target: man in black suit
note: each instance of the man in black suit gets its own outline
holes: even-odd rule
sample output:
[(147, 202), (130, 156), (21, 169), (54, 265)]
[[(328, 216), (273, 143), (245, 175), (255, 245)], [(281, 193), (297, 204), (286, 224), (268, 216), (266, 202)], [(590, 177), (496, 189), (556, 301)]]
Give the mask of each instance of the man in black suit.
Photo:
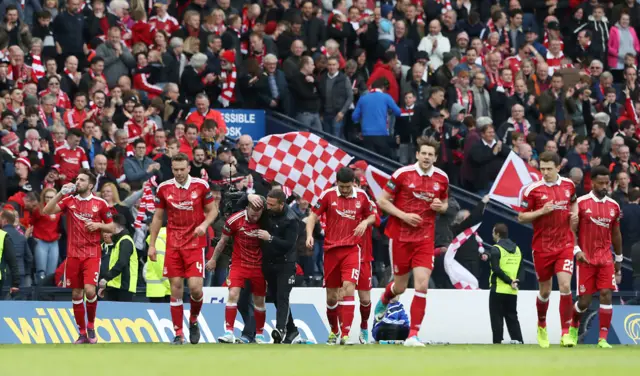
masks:
[[(106, 171), (107, 167), (107, 160), (106, 156), (102, 154), (99, 154), (94, 157), (94, 173), (96, 177), (96, 183), (93, 190), (95, 192), (100, 192), (105, 183), (112, 183), (118, 186), (118, 182), (116, 178), (112, 175)], [(121, 183), (126, 184), (127, 183)]]

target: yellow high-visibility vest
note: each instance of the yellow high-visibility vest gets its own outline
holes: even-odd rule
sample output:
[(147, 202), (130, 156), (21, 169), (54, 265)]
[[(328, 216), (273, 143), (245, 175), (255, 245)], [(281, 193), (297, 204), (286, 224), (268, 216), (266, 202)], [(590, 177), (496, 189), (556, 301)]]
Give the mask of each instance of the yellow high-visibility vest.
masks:
[[(164, 264), (166, 249), (166, 228), (162, 227), (160, 230), (155, 245), (156, 249), (157, 261), (152, 261), (148, 258), (145, 267), (144, 276), (147, 285), (146, 296), (149, 298), (161, 298), (171, 294), (169, 278), (163, 277)], [(150, 243), (150, 236), (147, 236), (146, 242)]]
[[(500, 252), (500, 264), (499, 266), (502, 271), (513, 280), (517, 279), (517, 276), (522, 257), (520, 249), (516, 245), (516, 249), (514, 253), (509, 252), (501, 246), (495, 244), (495, 246)], [(499, 278), (496, 278), (496, 293), (505, 294), (517, 295), (518, 290), (514, 289), (508, 284), (503, 281)], [(491, 271), (490, 281), (492, 281), (493, 273)]]
[[(129, 259), (129, 275), (130, 277), (127, 285), (123, 286), (122, 273), (111, 280), (107, 284), (107, 286), (119, 289), (125, 289), (135, 294), (137, 288), (138, 272), (138, 262), (137, 251), (134, 245), (134, 241), (130, 235), (124, 235), (119, 239), (110, 255), (109, 262), (109, 269), (111, 269), (118, 261), (121, 243), (126, 240), (131, 242), (131, 244), (133, 251)], [(127, 281), (123, 282), (127, 284)]]

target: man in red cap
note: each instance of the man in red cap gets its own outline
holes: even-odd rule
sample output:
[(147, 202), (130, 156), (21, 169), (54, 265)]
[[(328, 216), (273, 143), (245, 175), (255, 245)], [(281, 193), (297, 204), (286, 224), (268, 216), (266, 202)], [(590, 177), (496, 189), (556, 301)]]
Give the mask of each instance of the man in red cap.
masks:
[(368, 167), (368, 163), (364, 160), (360, 160), (350, 165), (349, 167), (353, 169), (355, 173), (356, 178), (359, 179), (364, 176), (365, 172)]
[(235, 63), (236, 61), (236, 53), (232, 50), (226, 50), (220, 55), (222, 72), (220, 76), (220, 80), (222, 83), (222, 91), (218, 99), (218, 100), (223, 107), (232, 107), (236, 103), (235, 86), (236, 88), (237, 72)]

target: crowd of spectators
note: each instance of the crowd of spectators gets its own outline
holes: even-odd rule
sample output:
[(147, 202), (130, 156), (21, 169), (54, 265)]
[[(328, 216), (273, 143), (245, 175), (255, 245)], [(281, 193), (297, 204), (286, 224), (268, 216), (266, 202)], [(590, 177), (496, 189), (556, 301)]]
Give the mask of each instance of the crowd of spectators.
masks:
[[(80, 0), (3, 0), (0, 9), (0, 202), (6, 203), (1, 220), (3, 228), (18, 227), (13, 237), (26, 239), (18, 255), (23, 286), (54, 271), (64, 257), (64, 231), (60, 217), (39, 215), (41, 208), (62, 185), (73, 180), (81, 168), (91, 168), (99, 179), (93, 190), (126, 218), (128, 231), (136, 234), (136, 246), (142, 250), (154, 186), (171, 177), (170, 156), (183, 151), (192, 161), (191, 174), (223, 186), (230, 184), (265, 195), (273, 186), (247, 167), (254, 140), (245, 135), (235, 145), (225, 144), (226, 124), (217, 108), (247, 108), (277, 111), (290, 116), (308, 126), (347, 140), (405, 164), (414, 163), (416, 137), (426, 135), (442, 142), (437, 166), (447, 172), (451, 183), (483, 195), (489, 190), (508, 154), (513, 151), (534, 168), (542, 151), (555, 151), (562, 157), (562, 172), (576, 183), (579, 194), (590, 191), (589, 170), (603, 164), (611, 170), (613, 197), (622, 205), (625, 255), (629, 255), (640, 237), (634, 228), (640, 219), (639, 119), (640, 89), (637, 72), (637, 55), (640, 50), (636, 29), (640, 27), (640, 5), (634, 0), (580, 1), (398, 0), (394, 1), (350, 0), (266, 0), (259, 2), (240, 0), (94, 0), (86, 3)], [(303, 273), (310, 278), (322, 272), (319, 253), (301, 249)], [(384, 236), (374, 231), (378, 278), (384, 280)], [(446, 247), (453, 234), (449, 228), (458, 213), (453, 203), (451, 213), (438, 235), (443, 239), (436, 246)], [(292, 197), (292, 206), (303, 218), (309, 203)], [(218, 275), (211, 284), (225, 281)]]

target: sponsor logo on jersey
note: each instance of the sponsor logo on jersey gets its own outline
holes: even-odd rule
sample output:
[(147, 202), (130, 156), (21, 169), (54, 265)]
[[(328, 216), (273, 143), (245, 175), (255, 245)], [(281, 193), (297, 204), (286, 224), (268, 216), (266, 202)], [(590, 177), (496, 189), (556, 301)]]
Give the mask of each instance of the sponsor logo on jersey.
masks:
[(553, 201), (553, 206), (552, 204), (553, 210), (568, 210), (568, 201), (564, 200), (565, 201)]
[(418, 199), (428, 202), (432, 202), (434, 197), (434, 194), (429, 192), (412, 192), (413, 196)]
[(67, 164), (71, 164), (78, 165), (80, 163), (79, 158), (65, 158), (67, 157), (63, 158), (64, 162), (69, 163)]
[(608, 228), (610, 227), (611, 219), (609, 218), (603, 218), (599, 217), (599, 218), (594, 217), (590, 217), (590, 220), (595, 224), (598, 226), (609, 229)]
[(352, 210), (346, 210), (342, 211), (338, 209), (335, 209), (337, 214), (342, 217), (350, 220), (354, 220), (356, 219), (355, 216), (356, 212)]
[(244, 231), (242, 230), (245, 228), (241, 228), (241, 230), (246, 236), (251, 237), (256, 237), (256, 239), (259, 235), (259, 230), (257, 229), (248, 231)]
[(90, 213), (74, 212), (73, 211), (73, 215), (78, 219), (81, 221), (85, 222), (89, 222), (92, 220), (93, 216), (94, 215)]
[(175, 203), (171, 203), (173, 207), (179, 210), (189, 211), (193, 211), (193, 201), (181, 201), (183, 202)]

